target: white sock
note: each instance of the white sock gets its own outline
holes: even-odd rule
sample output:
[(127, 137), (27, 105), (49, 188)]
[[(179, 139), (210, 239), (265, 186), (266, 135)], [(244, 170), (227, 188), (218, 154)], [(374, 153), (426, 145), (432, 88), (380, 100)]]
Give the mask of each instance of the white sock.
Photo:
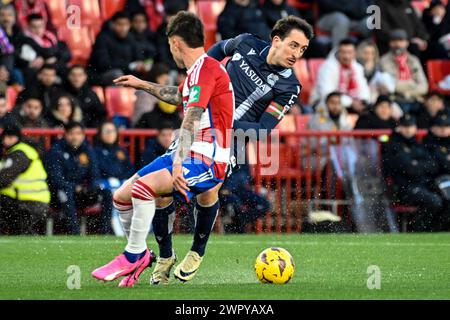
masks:
[(127, 252), (137, 254), (142, 252), (147, 249), (146, 241), (155, 212), (156, 208), (154, 197), (151, 192), (147, 191), (148, 187), (138, 180), (133, 187), (133, 195), (132, 199), (133, 211), (133, 215), (131, 220), (130, 233), (128, 239), (128, 243), (125, 249)]
[(125, 211), (118, 211), (119, 213), (119, 219), (126, 237), (129, 238), (130, 232), (130, 227), (133, 215), (133, 208), (130, 209)]

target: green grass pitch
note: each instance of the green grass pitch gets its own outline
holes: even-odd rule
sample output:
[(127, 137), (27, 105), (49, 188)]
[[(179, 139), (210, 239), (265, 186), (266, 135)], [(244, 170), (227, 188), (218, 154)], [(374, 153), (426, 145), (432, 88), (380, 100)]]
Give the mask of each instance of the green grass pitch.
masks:
[[(219, 299), (243, 300), (248, 299), (415, 299), (450, 299), (450, 234), (306, 235), (212, 235), (202, 266), (193, 281), (183, 284), (172, 277), (169, 286), (150, 286), (149, 281), (151, 269), (147, 269), (142, 275), (139, 283), (133, 288), (117, 288), (118, 281), (105, 283), (93, 279), (90, 274), (93, 269), (107, 262), (124, 249), (125, 238), (107, 237), (0, 237), (0, 262), (2, 270), (0, 274), (0, 299), (179, 299), (192, 300)], [(291, 282), (286, 285), (275, 285), (261, 284), (257, 281), (253, 268), (255, 258), (264, 248), (279, 245), (292, 253), (296, 264), (296, 272)], [(174, 246), (180, 261), (191, 245), (192, 235), (174, 235)], [(369, 290), (367, 285), (368, 279), (372, 274), (367, 274), (370, 265), (379, 266), (381, 274), (381, 288)], [(80, 289), (68, 289), (67, 281), (70, 274), (66, 272), (71, 265), (79, 266), (80, 270)], [(149, 243), (153, 248), (156, 244), (151, 234)]]

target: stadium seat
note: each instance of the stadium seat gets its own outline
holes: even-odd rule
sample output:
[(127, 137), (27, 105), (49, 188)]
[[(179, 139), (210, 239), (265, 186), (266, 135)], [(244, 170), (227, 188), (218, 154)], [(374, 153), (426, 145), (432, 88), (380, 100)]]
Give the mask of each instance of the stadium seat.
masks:
[(295, 116), (295, 120), (296, 130), (298, 131), (307, 130), (307, 125), (311, 118), (311, 114), (307, 114), (303, 115), (299, 115)]
[(435, 90), (441, 93), (446, 95), (450, 94), (450, 90), (446, 90), (439, 88), (438, 83), (447, 76), (450, 75), (450, 60), (429, 60), (427, 63), (427, 68), (429, 87), (429, 91)]
[(8, 111), (10, 111), (14, 108), (17, 98), (19, 92), (18, 91), (15, 87), (11, 86), (8, 86), (7, 89), (6, 93), (7, 103), (7, 107)]
[(127, 0), (100, 0), (100, 6), (102, 19), (105, 20), (109, 19), (112, 16), (118, 11), (122, 10), (125, 6)]
[(102, 104), (105, 104), (105, 95), (104, 90), (102, 86), (93, 86), (92, 89), (97, 95), (99, 99)]
[(303, 103), (308, 103), (310, 94), (312, 89), (312, 83), (309, 72), (307, 64), (307, 60), (303, 59), (299, 59), (294, 66), (294, 72), (297, 78), (300, 82), (302, 86), (300, 101)]
[(81, 26), (89, 26), (94, 24), (98, 24), (101, 18), (100, 8), (98, 0), (67, 0), (68, 5), (75, 5), (80, 8), (81, 18)]
[(45, 0), (46, 3), (50, 12), (51, 18), (53, 24), (57, 29), (60, 25), (61, 26), (65, 25), (67, 18), (66, 4), (65, 1), (59, 0)]
[(197, 1), (197, 13), (199, 17), (202, 21), (204, 25), (205, 33), (205, 47), (207, 51), (216, 41), (217, 27), (217, 19), (220, 14), (223, 10), (225, 6), (226, 2), (225, 0), (215, 0), (211, 1)]
[(324, 58), (310, 58), (312, 59), (308, 59), (308, 65), (311, 83), (314, 87), (317, 79), (317, 75), (319, 68), (325, 60)]
[(72, 54), (72, 58), (71, 63), (74, 64), (78, 63), (84, 65), (86, 64), (90, 56), (92, 48), (92, 44), (90, 36), (90, 32), (89, 27), (85, 26), (78, 28), (70, 28), (63, 26), (58, 29), (58, 35), (59, 39), (66, 42)]
[(119, 115), (129, 119), (133, 116), (135, 102), (136, 100), (135, 89), (131, 88), (121, 87), (115, 87), (111, 86), (105, 88), (105, 95), (106, 107), (109, 117), (111, 118), (114, 116)]

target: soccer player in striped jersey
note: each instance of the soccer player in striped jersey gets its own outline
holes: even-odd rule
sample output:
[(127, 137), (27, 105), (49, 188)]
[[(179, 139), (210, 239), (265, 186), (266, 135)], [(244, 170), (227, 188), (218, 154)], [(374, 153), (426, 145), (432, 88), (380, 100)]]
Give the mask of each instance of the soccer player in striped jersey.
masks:
[[(119, 286), (133, 286), (145, 268), (151, 264), (156, 257), (147, 247), (146, 240), (156, 209), (164, 212), (173, 211), (173, 196), (178, 197), (182, 200), (188, 202), (195, 196), (199, 205), (208, 206), (218, 201), (218, 191), (225, 177), (230, 155), (232, 129), (234, 114), (234, 101), (233, 90), (230, 79), (224, 67), (216, 60), (208, 56), (203, 48), (204, 42), (203, 26), (199, 18), (191, 13), (181, 11), (168, 22), (167, 33), (171, 52), (179, 68), (187, 68), (187, 79), (178, 87), (165, 87), (151, 84), (131, 76), (124, 76), (114, 80), (117, 84), (144, 90), (167, 102), (178, 105), (182, 103), (185, 114), (178, 137), (166, 153), (142, 169), (114, 193), (114, 204), (120, 213), (120, 219), (128, 238), (128, 242), (124, 252), (107, 264), (93, 271), (92, 276), (100, 280), (111, 281), (123, 276)], [(195, 251), (190, 251), (175, 273), (181, 280), (194, 275), (196, 270), (190, 271), (192, 261), (196, 262), (202, 258)]]

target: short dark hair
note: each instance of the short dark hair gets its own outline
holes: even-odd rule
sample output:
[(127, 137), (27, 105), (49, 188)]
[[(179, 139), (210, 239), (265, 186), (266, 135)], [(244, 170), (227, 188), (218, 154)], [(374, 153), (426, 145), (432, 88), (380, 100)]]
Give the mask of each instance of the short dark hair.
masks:
[(154, 82), (156, 82), (156, 79), (160, 76), (164, 74), (169, 74), (170, 70), (169, 66), (164, 63), (155, 63), (149, 72), (148, 77), (149, 81)]
[(41, 14), (37, 13), (32, 13), (27, 16), (27, 22), (28, 24), (35, 20), (44, 20), (44, 18)]
[(128, 13), (124, 11), (118, 11), (111, 17), (111, 21), (114, 22), (115, 22), (120, 19), (128, 19), (126, 20), (130, 21), (130, 17)]
[(330, 99), (335, 96), (341, 97), (342, 95), (342, 93), (338, 91), (334, 91), (330, 93), (326, 96), (326, 100), (324, 101), (328, 102), (329, 100)]
[(43, 71), (44, 70), (54, 70), (56, 73), (57, 69), (56, 66), (53, 64), (45, 64), (39, 69), (39, 73)]
[(283, 40), (293, 29), (297, 29), (303, 32), (305, 36), (308, 40), (312, 39), (314, 35), (313, 29), (311, 25), (303, 19), (292, 15), (278, 20), (272, 30), (270, 35), (272, 40), (275, 36), (279, 36)]
[(86, 68), (83, 65), (79, 64), (75, 64), (71, 66), (70, 66), (68, 70), (68, 73), (70, 73), (75, 69), (81, 69), (85, 72), (86, 72)]
[(339, 47), (345, 45), (350, 45), (355, 46), (355, 42), (351, 39), (350, 38), (346, 38), (342, 40), (339, 43)]
[(136, 11), (131, 12), (130, 16), (130, 20), (133, 20), (136, 16), (140, 16), (141, 15), (145, 17), (145, 18), (147, 22), (149, 20), (147, 15), (145, 11), (143, 10), (134, 10)]
[(66, 133), (71, 130), (76, 128), (80, 128), (84, 131), (85, 128), (83, 124), (79, 122), (75, 121), (69, 121), (68, 123), (64, 125), (64, 130)]
[(192, 13), (185, 11), (180, 11), (174, 16), (169, 20), (166, 31), (166, 34), (168, 37), (177, 36), (181, 37), (186, 44), (191, 48), (196, 48), (204, 46), (204, 29), (203, 25), (201, 21), (197, 16)]
[(434, 96), (436, 96), (442, 100), (444, 100), (444, 99), (443, 95), (439, 92), (435, 90), (431, 90), (433, 91), (430, 91), (426, 94), (424, 98), (426, 99), (424, 100), (427, 100)]

